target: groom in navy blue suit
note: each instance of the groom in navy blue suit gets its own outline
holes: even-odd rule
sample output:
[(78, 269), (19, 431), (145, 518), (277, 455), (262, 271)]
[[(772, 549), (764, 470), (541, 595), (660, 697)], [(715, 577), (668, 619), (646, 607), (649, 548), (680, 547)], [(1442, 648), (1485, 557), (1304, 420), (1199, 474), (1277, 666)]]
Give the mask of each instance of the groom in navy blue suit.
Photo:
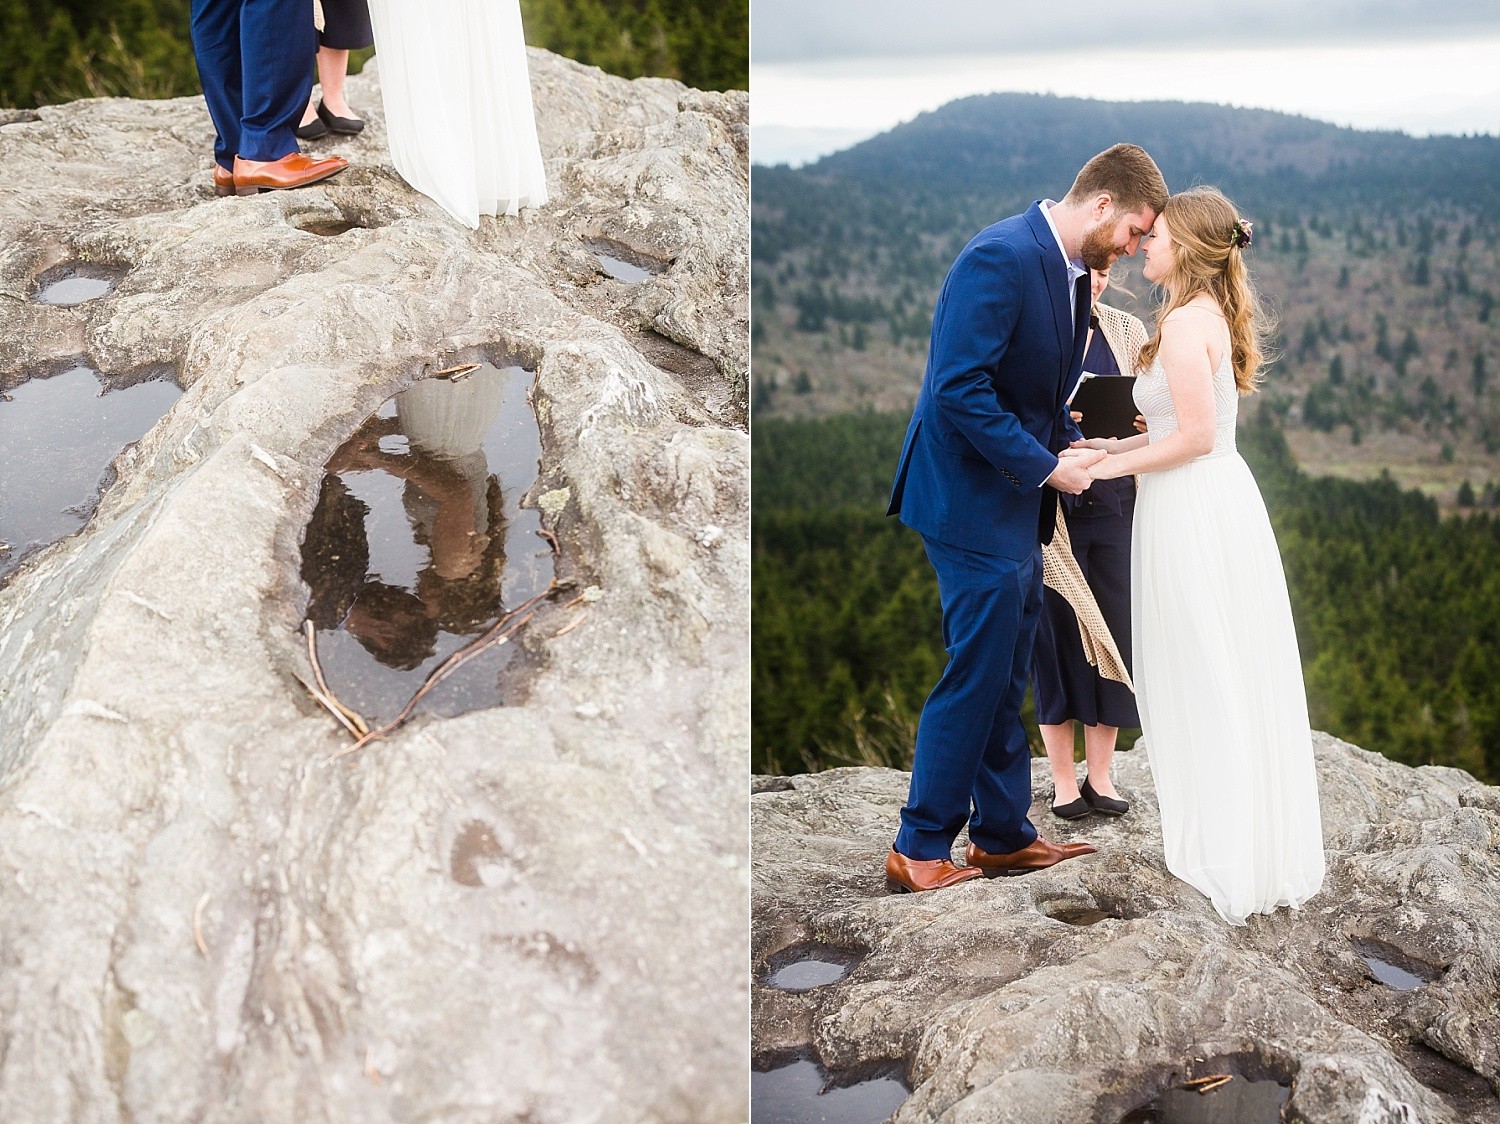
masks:
[(310, 0), (191, 0), (191, 36), (205, 100), (216, 129), (214, 186), (217, 195), (251, 195), (259, 191), (301, 187), (330, 177), (348, 166), (342, 157), (315, 159), (300, 152), (294, 131), (308, 105), (317, 43)]
[[(1064, 400), (1080, 374), (1090, 303), (1088, 268), (1107, 270), (1119, 256), (1133, 254), (1167, 199), (1167, 188), (1153, 160), (1138, 146), (1120, 144), (1090, 159), (1061, 203), (1043, 201), (980, 232), (961, 252), (944, 282), (934, 314), (928, 364), (909, 427), (888, 510), (921, 534), (939, 583), (948, 665), (920, 715), (909, 797), (887, 865), (888, 882), (895, 890), (929, 890), (979, 876), (1042, 868), (1095, 849), (1086, 844), (1056, 845), (1040, 838), (1028, 818), (1031, 797), (1030, 751), (1020, 717), (1042, 595), (1041, 544), (1051, 540), (1058, 491), (1080, 494), (1090, 483), (1088, 467), (1104, 453), (1068, 448), (1075, 433)], [(951, 844), (968, 823), (968, 867), (951, 863)]]

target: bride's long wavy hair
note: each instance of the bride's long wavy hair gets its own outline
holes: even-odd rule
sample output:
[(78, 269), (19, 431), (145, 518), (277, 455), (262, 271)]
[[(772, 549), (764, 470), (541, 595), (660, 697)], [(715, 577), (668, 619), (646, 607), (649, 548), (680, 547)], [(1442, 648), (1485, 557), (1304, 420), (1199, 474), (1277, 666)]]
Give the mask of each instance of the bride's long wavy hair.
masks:
[(1200, 293), (1209, 293), (1222, 311), (1229, 327), (1233, 373), (1240, 394), (1251, 394), (1258, 384), (1261, 366), (1271, 359), (1269, 341), (1275, 322), (1253, 287), (1239, 243), (1240, 217), (1235, 207), (1217, 188), (1201, 186), (1170, 196), (1161, 214), (1169, 230), (1173, 245), (1173, 261), (1169, 272), (1160, 282), (1164, 294), (1156, 318), (1156, 331), (1140, 352), (1140, 370), (1148, 368), (1160, 349), (1162, 323), (1168, 315)]

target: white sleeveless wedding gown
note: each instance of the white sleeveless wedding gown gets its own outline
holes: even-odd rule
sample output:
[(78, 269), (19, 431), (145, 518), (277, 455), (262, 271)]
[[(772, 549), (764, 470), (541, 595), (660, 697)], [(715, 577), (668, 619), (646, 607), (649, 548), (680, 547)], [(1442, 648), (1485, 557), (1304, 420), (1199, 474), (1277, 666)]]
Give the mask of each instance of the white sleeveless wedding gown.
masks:
[[(1160, 806), (1167, 868), (1206, 895), (1225, 921), (1241, 925), (1249, 914), (1300, 905), (1318, 892), (1325, 872), (1320, 813), (1303, 679), (1282, 564), (1261, 494), (1234, 442), (1239, 400), (1227, 351), (1213, 375), (1217, 432), (1212, 452), (1172, 469), (1141, 476), (1132, 540), (1133, 671), (1144, 738)], [(1164, 371), (1158, 361), (1136, 381), (1134, 395), (1153, 443), (1177, 429), (1177, 422)]]
[(517, 214), (521, 207), (542, 205), (548, 196), (536, 129), (518, 0), (369, 0), (392, 163), (405, 180), (470, 228), (477, 228), (480, 215)]

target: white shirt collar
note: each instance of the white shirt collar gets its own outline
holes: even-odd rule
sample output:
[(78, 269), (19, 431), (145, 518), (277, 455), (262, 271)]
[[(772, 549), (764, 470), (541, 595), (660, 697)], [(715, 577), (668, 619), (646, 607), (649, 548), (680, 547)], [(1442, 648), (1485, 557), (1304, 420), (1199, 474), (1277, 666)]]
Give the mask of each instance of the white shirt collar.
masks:
[(1056, 240), (1059, 250), (1065, 261), (1068, 271), (1068, 281), (1071, 288), (1079, 277), (1085, 275), (1088, 271), (1081, 262), (1069, 258), (1063, 244), (1060, 234), (1050, 213), (1052, 207), (1057, 205), (1055, 200), (1045, 199), (1041, 203), (1041, 209), (1048, 225)]

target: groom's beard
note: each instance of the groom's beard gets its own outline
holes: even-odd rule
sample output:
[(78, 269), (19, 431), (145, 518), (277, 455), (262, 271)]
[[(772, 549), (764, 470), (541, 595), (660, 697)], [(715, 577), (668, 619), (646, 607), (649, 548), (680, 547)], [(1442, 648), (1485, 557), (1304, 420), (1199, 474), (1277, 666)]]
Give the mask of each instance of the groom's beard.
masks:
[(1102, 222), (1085, 232), (1080, 249), (1080, 258), (1087, 269), (1107, 272), (1117, 258), (1124, 255), (1128, 247), (1115, 245), (1111, 240), (1111, 224)]

